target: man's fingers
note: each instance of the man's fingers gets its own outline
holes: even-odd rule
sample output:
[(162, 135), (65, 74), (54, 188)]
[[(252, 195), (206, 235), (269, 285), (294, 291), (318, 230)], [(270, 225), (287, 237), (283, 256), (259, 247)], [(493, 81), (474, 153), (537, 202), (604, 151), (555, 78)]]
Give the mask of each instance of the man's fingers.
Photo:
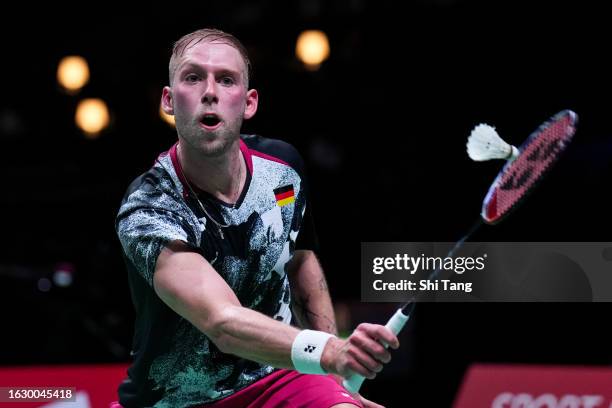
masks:
[(368, 354), (362, 350), (357, 347), (352, 347), (349, 349), (349, 353), (352, 358), (352, 363), (350, 366), (351, 369), (356, 372), (369, 379), (373, 379), (378, 372), (382, 371), (382, 364), (374, 359)]
[(399, 348), (399, 341), (397, 337), (390, 330), (384, 326), (367, 323), (363, 323), (358, 326), (356, 330), (362, 331), (372, 338), (378, 341), (383, 341), (392, 348), (395, 349)]
[[(337, 352), (330, 355), (335, 356), (329, 363), (329, 359), (324, 357), (329, 355), (328, 350), (333, 348), (329, 345), (332, 341), (328, 342), (322, 357), (322, 367), (330, 367), (326, 370), (348, 377), (354, 373), (369, 379), (373, 379), (378, 372), (382, 371), (384, 364), (388, 363), (391, 359), (391, 355), (386, 348), (387, 344), (395, 348), (399, 347), (399, 342), (397, 338), (390, 330), (383, 326), (372, 324), (364, 323), (359, 325), (350, 337), (346, 340), (341, 342), (342, 346), (336, 345)], [(332, 362), (336, 359), (336, 363)], [(323, 363), (324, 360), (328, 362)]]
[(383, 363), (388, 363), (391, 359), (391, 354), (378, 342), (364, 334), (360, 332), (356, 332), (356, 333), (348, 339), (354, 345), (365, 351), (369, 354), (375, 359)]

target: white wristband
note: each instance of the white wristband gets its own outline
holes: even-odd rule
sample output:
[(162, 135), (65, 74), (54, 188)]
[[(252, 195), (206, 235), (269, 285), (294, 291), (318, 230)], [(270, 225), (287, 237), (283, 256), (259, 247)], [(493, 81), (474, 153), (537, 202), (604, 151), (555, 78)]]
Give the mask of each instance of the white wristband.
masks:
[(326, 332), (310, 330), (302, 330), (296, 337), (292, 345), (291, 354), (291, 358), (294, 366), (297, 371), (306, 374), (327, 374), (322, 368), (320, 364), (321, 355), (327, 342), (330, 338), (335, 336)]

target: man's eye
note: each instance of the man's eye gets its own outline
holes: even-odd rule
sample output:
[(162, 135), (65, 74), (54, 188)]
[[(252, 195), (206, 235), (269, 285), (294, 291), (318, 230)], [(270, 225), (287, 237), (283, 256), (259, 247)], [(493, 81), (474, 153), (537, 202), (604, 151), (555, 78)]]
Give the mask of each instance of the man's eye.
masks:
[(233, 78), (229, 77), (224, 77), (221, 79), (221, 83), (224, 85), (233, 85), (234, 83), (234, 82)]
[(190, 82), (195, 82), (200, 78), (195, 74), (190, 74), (185, 77), (185, 81)]

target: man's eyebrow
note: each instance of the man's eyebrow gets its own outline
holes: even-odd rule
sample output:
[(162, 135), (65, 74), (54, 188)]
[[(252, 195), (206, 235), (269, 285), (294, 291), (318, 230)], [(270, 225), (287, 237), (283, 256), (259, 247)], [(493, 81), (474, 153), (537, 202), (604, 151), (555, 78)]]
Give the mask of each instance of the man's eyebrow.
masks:
[(228, 75), (238, 77), (240, 76), (240, 72), (230, 69), (224, 68), (220, 68), (217, 72), (220, 74), (224, 75)]
[(183, 71), (186, 69), (197, 69), (201, 70), (203, 68), (196, 63), (192, 62), (181, 62), (177, 68), (177, 72)]
[[(196, 70), (205, 70), (204, 67), (194, 62), (185, 62), (177, 67), (177, 72), (182, 72), (185, 70), (195, 69)], [(215, 73), (225, 75), (230, 75), (240, 77), (240, 72), (229, 68), (221, 67), (220, 68), (216, 68), (212, 70)]]

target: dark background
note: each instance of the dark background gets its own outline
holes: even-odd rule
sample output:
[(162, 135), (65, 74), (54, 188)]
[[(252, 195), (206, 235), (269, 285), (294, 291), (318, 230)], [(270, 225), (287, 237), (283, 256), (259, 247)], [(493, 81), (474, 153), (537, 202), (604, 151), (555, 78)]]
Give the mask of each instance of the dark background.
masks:
[[(385, 323), (394, 305), (359, 303), (359, 253), (361, 241), (454, 241), (460, 238), (478, 217), (483, 196), (501, 166), (501, 162), (473, 163), (465, 155), (465, 141), (472, 127), (481, 122), (493, 124), (505, 139), (518, 145), (544, 120), (566, 107), (578, 113), (580, 120), (573, 144), (545, 182), (512, 217), (496, 227), (483, 227), (472, 239), (486, 241), (609, 241), (612, 140), (609, 127), (610, 61), (610, 30), (603, 10), (581, 2), (548, 2), (421, 0), (404, 3), (358, 0), (273, 2), (260, 0), (188, 4), (129, 13), (109, 7), (75, 15), (56, 10), (25, 10), (5, 13), (2, 28), (2, 97), (0, 101), (0, 140), (2, 147), (2, 246), (0, 252), (0, 305), (2, 312), (1, 365), (128, 362), (133, 315), (119, 243), (114, 234), (114, 218), (127, 184), (150, 166), (157, 155), (175, 142), (175, 131), (159, 119), (158, 108), (172, 43), (188, 31), (212, 26), (234, 33), (246, 44), (256, 69), (252, 85), (260, 90), (260, 110), (244, 130), (286, 140), (298, 147), (307, 162), (322, 259), (333, 296), (340, 309), (351, 311), (351, 327), (364, 320)], [(403, 347), (376, 381), (366, 383), (363, 394), (391, 406), (450, 406), (468, 364), (479, 362), (610, 365), (609, 304), (486, 304), (421, 304), (401, 338)], [(96, 140), (85, 139), (72, 122), (76, 103), (83, 97), (103, 97), (114, 116), (111, 126)], [(294, 57), (295, 40), (302, 29), (323, 29), (330, 39), (331, 55), (318, 72), (306, 71)], [(90, 63), (91, 81), (76, 97), (64, 94), (54, 81), (58, 61), (69, 54), (83, 55)], [(36, 288), (41, 277), (50, 279), (59, 262), (74, 266), (74, 285), (42, 292)]]

